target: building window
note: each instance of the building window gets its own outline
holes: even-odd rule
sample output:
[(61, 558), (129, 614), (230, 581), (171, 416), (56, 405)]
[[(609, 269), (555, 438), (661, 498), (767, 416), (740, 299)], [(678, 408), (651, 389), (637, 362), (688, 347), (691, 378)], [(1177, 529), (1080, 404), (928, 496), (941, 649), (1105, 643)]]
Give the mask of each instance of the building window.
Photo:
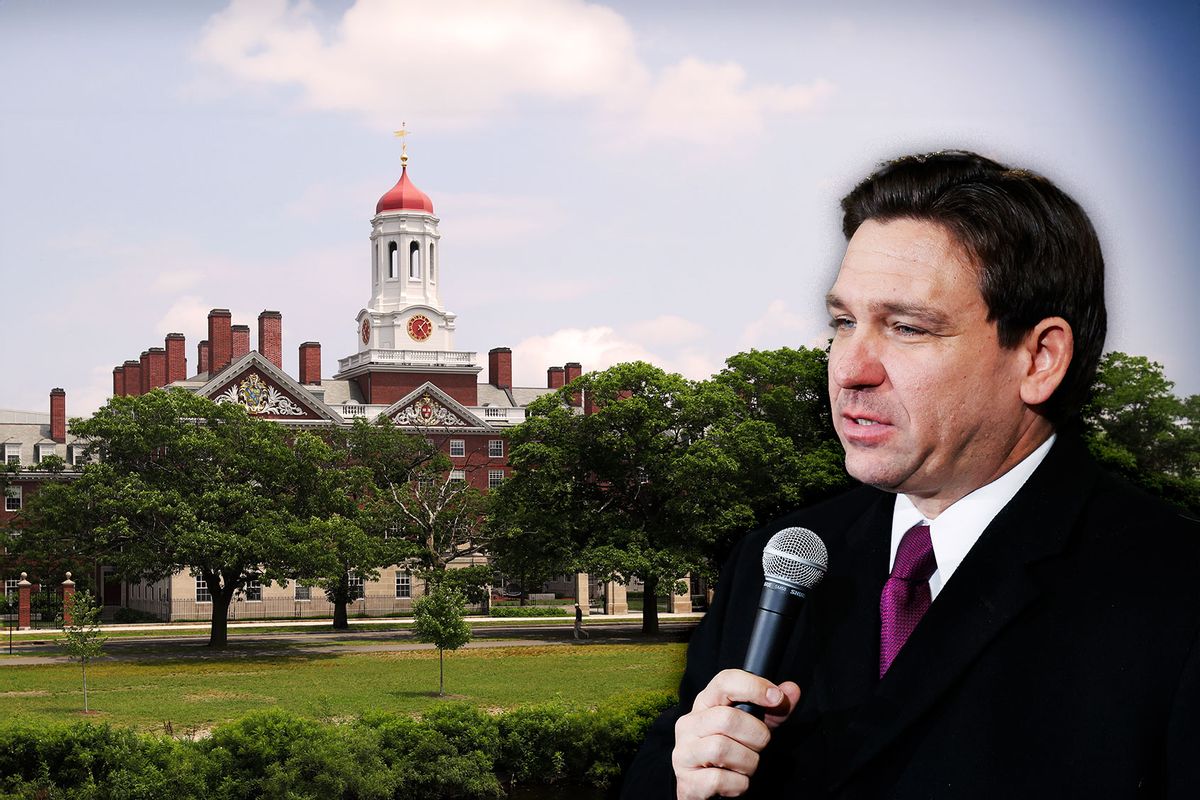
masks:
[(430, 243), (429, 247), (428, 266), (430, 282), (436, 282), (436, 271), (435, 248), (434, 244)]
[(302, 585), (297, 583), (294, 589), (294, 601), (303, 602), (311, 601), (311, 587)]
[(396, 573), (396, 598), (411, 598), (412, 579), (411, 572), (405, 571)]
[(409, 253), (409, 276), (410, 280), (420, 280), (421, 276), (421, 253), (419, 244), (416, 241), (410, 242)]
[(387, 540), (394, 538), (400, 538), (403, 533), (403, 525), (398, 521), (393, 521), (384, 530), (384, 539)]
[(451, 439), (449, 445), (450, 457), (465, 457), (465, 440), (457, 439)]
[(212, 602), (212, 597), (205, 579), (202, 577), (196, 577), (196, 603), (207, 603)]
[(504, 441), (499, 439), (494, 439), (488, 441), (488, 453), (489, 457), (495, 458), (504, 457)]
[(453, 469), (450, 471), (449, 480), (452, 482), (462, 482), (466, 480), (466, 474), (464, 469)]
[(5, 497), (5, 510), (11, 512), (20, 511), (22, 507), (22, 486), (10, 486), (6, 488)]
[(395, 279), (398, 275), (398, 248), (396, 242), (390, 242), (388, 246), (388, 278)]
[(55, 454), (56, 448), (54, 444), (38, 444), (35, 449), (35, 459), (36, 463), (40, 463), (49, 456)]
[(259, 579), (253, 579), (247, 582), (245, 593), (245, 599), (250, 602), (262, 602), (262, 585)]
[(4, 459), (7, 464), (20, 464), (20, 443), (6, 443), (4, 446)]
[(497, 470), (493, 469), (488, 471), (488, 488), (496, 488), (504, 481), (504, 470)]
[(4, 587), (5, 596), (10, 598), (18, 596), (20, 580), (19, 578), (11, 578), (5, 580)]
[(80, 445), (72, 445), (69, 449), (69, 463), (76, 466), (82, 466), (85, 462), (85, 447)]
[(364, 598), (364, 582), (362, 577), (352, 572), (348, 573), (348, 596), (351, 601), (355, 601)]

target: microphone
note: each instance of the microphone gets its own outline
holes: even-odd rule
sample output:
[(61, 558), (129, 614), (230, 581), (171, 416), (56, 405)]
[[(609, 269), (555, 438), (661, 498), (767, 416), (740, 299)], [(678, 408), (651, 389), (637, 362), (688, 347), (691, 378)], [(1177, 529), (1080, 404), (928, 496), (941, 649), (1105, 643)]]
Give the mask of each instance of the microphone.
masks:
[[(764, 584), (743, 667), (745, 671), (774, 681), (787, 641), (788, 634), (810, 590), (820, 583), (828, 568), (828, 553), (822, 540), (810, 530), (798, 527), (789, 527), (779, 531), (770, 539), (763, 551)], [(764, 709), (751, 703), (739, 703), (733, 706), (762, 720), (765, 714)]]

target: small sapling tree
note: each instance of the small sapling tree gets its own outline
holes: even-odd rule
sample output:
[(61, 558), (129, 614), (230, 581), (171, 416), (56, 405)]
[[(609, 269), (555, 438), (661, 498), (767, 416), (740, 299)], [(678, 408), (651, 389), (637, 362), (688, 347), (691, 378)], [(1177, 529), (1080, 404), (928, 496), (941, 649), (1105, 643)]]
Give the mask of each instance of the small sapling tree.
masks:
[(64, 637), (63, 647), (70, 659), (81, 662), (84, 709), (84, 714), (89, 713), (87, 679), (87, 667), (89, 662), (102, 655), (102, 647), (107, 638), (100, 633), (100, 621), (101, 609), (89, 591), (83, 591), (68, 598), (64, 612), (69, 612), (72, 622), (63, 624)]
[(471, 640), (470, 625), (464, 620), (465, 608), (465, 598), (457, 588), (439, 581), (426, 595), (414, 601), (413, 608), (415, 617), (414, 628), (415, 636), (419, 641), (433, 643), (439, 650), (439, 695), (444, 697), (444, 650), (457, 650)]

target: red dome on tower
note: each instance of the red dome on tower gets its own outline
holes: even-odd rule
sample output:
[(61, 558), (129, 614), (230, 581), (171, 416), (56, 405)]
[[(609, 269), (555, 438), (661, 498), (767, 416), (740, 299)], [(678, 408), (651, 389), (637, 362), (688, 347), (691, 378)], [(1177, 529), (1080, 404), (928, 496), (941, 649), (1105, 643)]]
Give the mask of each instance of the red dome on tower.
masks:
[(377, 204), (376, 213), (381, 213), (385, 211), (421, 211), (434, 214), (431, 198), (416, 187), (407, 176), (407, 165), (402, 168), (402, 175), (396, 184), (385, 194), (381, 197)]

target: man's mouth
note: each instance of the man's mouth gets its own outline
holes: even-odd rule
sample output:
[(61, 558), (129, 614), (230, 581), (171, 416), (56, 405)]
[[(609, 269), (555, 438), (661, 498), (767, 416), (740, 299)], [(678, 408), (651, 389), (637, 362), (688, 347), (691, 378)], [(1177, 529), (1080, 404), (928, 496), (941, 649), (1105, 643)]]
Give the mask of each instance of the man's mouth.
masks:
[(852, 418), (852, 423), (859, 425), (866, 426), (880, 424), (875, 420), (863, 418)]

